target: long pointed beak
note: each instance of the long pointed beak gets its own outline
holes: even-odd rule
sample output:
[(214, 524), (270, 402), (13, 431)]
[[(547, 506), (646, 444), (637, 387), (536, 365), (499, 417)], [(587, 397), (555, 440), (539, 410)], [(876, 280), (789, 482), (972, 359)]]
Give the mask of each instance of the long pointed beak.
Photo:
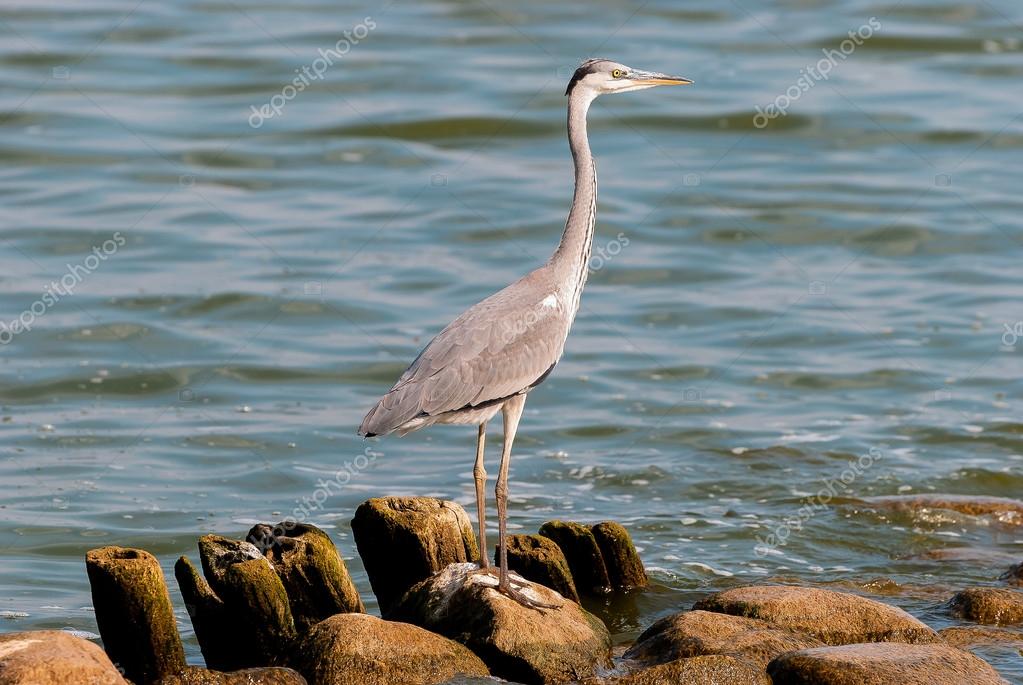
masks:
[(635, 70), (629, 74), (629, 79), (638, 85), (649, 85), (653, 86), (670, 85), (689, 85), (694, 82), (683, 77), (671, 76), (656, 72), (650, 72)]

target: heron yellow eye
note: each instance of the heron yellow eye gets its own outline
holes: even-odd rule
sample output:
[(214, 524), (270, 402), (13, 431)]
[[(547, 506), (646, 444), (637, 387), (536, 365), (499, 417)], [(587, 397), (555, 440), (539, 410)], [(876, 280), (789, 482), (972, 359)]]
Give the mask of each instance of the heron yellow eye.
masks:
[(622, 70), (618, 69), (614, 69), (612, 72), (612, 77), (616, 79), (620, 78), (624, 75), (623, 74)]

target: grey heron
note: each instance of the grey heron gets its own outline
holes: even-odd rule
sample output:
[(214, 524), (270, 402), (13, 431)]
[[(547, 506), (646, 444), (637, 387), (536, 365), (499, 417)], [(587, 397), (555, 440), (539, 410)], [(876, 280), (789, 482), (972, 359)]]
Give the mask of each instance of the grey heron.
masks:
[(586, 118), (591, 102), (600, 95), (691, 83), (688, 79), (635, 69), (607, 59), (588, 59), (577, 68), (565, 91), (568, 98), (568, 138), (574, 163), (575, 187), (572, 204), (560, 243), (546, 263), (465, 311), (428, 343), (391, 389), (369, 410), (358, 431), (365, 438), (397, 432), (404, 434), (434, 424), (465, 424), (478, 426), (476, 458), (473, 472), (476, 492), (480, 571), (492, 573), (487, 554), (485, 519), (485, 484), (484, 452), (487, 422), (501, 410), (503, 417), (503, 448), (496, 485), (499, 537), (498, 591), (532, 608), (549, 608), (514, 589), (509, 581), (506, 544), (508, 477), (511, 450), (528, 392), (545, 380), (559, 361), (579, 306), (581, 293), (586, 282), (594, 232), (596, 203), (596, 172), (588, 141)]

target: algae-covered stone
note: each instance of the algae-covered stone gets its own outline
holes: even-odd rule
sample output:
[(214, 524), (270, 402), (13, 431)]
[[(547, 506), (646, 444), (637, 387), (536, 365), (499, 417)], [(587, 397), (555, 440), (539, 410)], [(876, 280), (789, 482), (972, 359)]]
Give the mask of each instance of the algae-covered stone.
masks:
[(976, 646), (1001, 645), (1023, 645), (1023, 633), (1013, 630), (983, 626), (954, 626), (937, 631), (939, 636), (946, 643), (956, 647), (965, 648)]
[(1003, 588), (978, 587), (966, 589), (956, 594), (949, 602), (949, 609), (954, 616), (984, 624), (1011, 625), (1023, 623), (1023, 592)]
[(1004, 681), (991, 666), (971, 653), (942, 644), (926, 644), (870, 643), (828, 647), (790, 652), (780, 656), (769, 664), (767, 671), (775, 685), (965, 685), (1006, 685)]
[(168, 677), (160, 681), (155, 685), (308, 685), (306, 679), (292, 669), (280, 667), (267, 667), (246, 669), (229, 672), (221, 672), (198, 667), (189, 667), (180, 674)]
[(565, 556), (577, 590), (581, 593), (590, 594), (604, 594), (611, 590), (611, 584), (600, 548), (590, 528), (578, 523), (553, 520), (543, 524), (539, 531), (540, 535), (552, 539), (560, 548)]
[(244, 645), (238, 643), (238, 636), (227, 613), (223, 602), (216, 594), (187, 557), (181, 556), (174, 566), (175, 576), (205, 662), (210, 669), (229, 670), (240, 667), (241, 663), (248, 660), (244, 656)]
[(204, 574), (212, 589), (223, 602), (225, 611), (230, 620), (235, 644), (243, 647), (233, 660), (238, 668), (276, 665), (282, 655), (286, 653), (297, 634), (290, 608), (289, 598), (279, 577), (265, 557), (251, 544), (214, 535), (205, 535), (198, 541)]
[(1001, 580), (1005, 580), (1009, 585), (1023, 585), (1023, 563), (1013, 565), (1004, 573), (1000, 577)]
[(257, 540), (263, 543), (261, 547), (285, 587), (297, 630), (301, 633), (319, 621), (338, 613), (364, 612), (364, 606), (346, 567), (330, 537), (323, 531), (309, 524), (299, 523), (292, 524), (280, 523), (275, 526), (260, 523), (249, 531), (247, 539), (253, 542)]
[(43, 630), (0, 634), (0, 685), (59, 685), (74, 684), (105, 685), (130, 685), (122, 676), (103, 649), (93, 643), (60, 630)]
[(313, 627), (296, 648), (292, 663), (315, 685), (429, 685), (446, 682), (458, 675), (485, 677), (490, 675), (487, 667), (472, 651), (457, 642), (410, 624), (383, 620), (366, 614), (339, 614), (322, 621)]
[(96, 620), (104, 646), (111, 659), (121, 667), (126, 677), (134, 682), (147, 683), (180, 671), (185, 667), (184, 651), (177, 629), (169, 594), (159, 562), (153, 555), (143, 550), (118, 547), (105, 547), (89, 551), (86, 556), (86, 566), (91, 588)]
[(256, 546), (248, 542), (227, 538), (219, 535), (209, 534), (199, 538), (198, 543), (201, 564), (204, 576), (215, 593), (219, 594), (219, 588), (223, 583), (228, 569), (235, 564), (246, 561), (263, 559), (264, 555)]
[[(560, 547), (552, 539), (539, 535), (507, 535), (509, 569), (517, 573), (527, 580), (538, 583), (554, 590), (561, 595), (578, 603), (579, 599), (567, 561)], [(499, 548), (495, 550), (495, 564), (498, 564)]]
[(608, 685), (670, 685), (674, 684), (697, 685), (772, 685), (770, 680), (763, 669), (741, 659), (724, 655), (709, 655), (681, 659), (649, 668), (638, 672), (604, 681)]
[(901, 609), (857, 595), (816, 588), (774, 585), (735, 588), (717, 593), (695, 603), (694, 609), (716, 612), (765, 620), (784, 628), (807, 633), (830, 645), (880, 641), (901, 642), (933, 642), (938, 638), (933, 630)]
[(626, 529), (621, 525), (612, 521), (606, 521), (595, 525), (590, 529), (601, 552), (611, 587), (617, 590), (626, 590), (645, 587), (648, 583), (644, 566)]
[(371, 499), (359, 506), (351, 523), (357, 547), (383, 615), (387, 615), (391, 607), (411, 587), (451, 564), (478, 560), (479, 554), (471, 523), (464, 509), (456, 503), (423, 497), (390, 497)]
[(788, 651), (824, 646), (823, 642), (809, 635), (784, 629), (766, 621), (726, 614), (696, 610), (674, 614), (657, 621), (641, 634), (634, 645), (624, 654), (625, 658), (648, 664), (661, 664), (681, 658), (718, 654), (733, 656), (763, 667), (774, 658)]
[(1009, 498), (950, 494), (928, 493), (929, 494), (870, 497), (863, 500), (871, 505), (892, 510), (924, 513), (935, 510), (944, 510), (977, 517), (983, 516), (990, 517), (1001, 523), (1012, 525), (1023, 525), (1023, 501)]
[(610, 636), (600, 620), (549, 588), (531, 583), (513, 573), (513, 584), (532, 601), (556, 606), (556, 608), (539, 610), (526, 607), (496, 591), (497, 579), (488, 574), (478, 572), (476, 564), (455, 564), (412, 588), (394, 609), (393, 616), (462, 642), (482, 658), (495, 676), (529, 685), (572, 682), (594, 676), (600, 669), (610, 666)]

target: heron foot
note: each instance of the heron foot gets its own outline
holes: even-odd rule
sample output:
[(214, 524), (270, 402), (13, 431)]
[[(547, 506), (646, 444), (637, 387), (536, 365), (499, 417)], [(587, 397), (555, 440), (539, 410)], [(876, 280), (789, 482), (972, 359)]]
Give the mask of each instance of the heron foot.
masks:
[(488, 575), (497, 578), (499, 577), (499, 570), (495, 567), (491, 565), (487, 564), (486, 565), (480, 564), (476, 570), (470, 572), (470, 575), (474, 575), (481, 574)]
[[(522, 606), (539, 611), (547, 609), (558, 609), (559, 605), (543, 603), (532, 599), (515, 589), (510, 582), (503, 584), (499, 584), (496, 589), (502, 594), (515, 601)], [(526, 587), (525, 585), (520, 587)]]
[(517, 582), (513, 582), (510, 576), (503, 584), (500, 582), (500, 569), (491, 565), (487, 565), (470, 572), (470, 575), (482, 574), (497, 578), (499, 582), (495, 589), (500, 593), (512, 599), (523, 606), (537, 610), (550, 609), (556, 609), (561, 605), (549, 604), (530, 599), (524, 593), (520, 592), (515, 588), (525, 588), (530, 586), (529, 581)]

